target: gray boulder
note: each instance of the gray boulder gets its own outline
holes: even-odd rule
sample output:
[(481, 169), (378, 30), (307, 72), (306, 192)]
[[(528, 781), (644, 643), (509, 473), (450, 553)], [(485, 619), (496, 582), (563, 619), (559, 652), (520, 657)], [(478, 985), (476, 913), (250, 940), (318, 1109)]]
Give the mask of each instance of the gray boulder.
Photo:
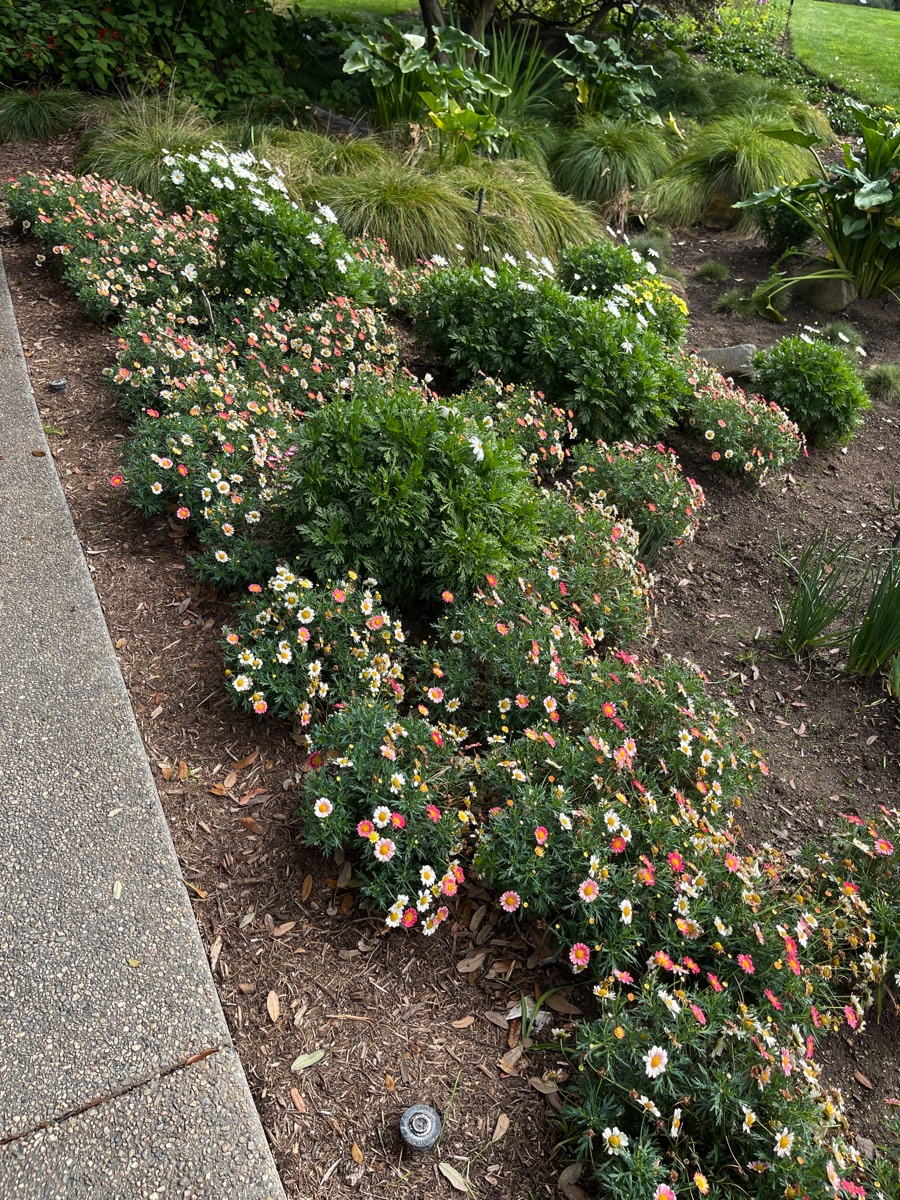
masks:
[(703, 359), (711, 366), (720, 371), (722, 375), (737, 378), (750, 379), (754, 376), (753, 360), (757, 350), (757, 345), (746, 343), (722, 347), (701, 348), (697, 350), (698, 356)]

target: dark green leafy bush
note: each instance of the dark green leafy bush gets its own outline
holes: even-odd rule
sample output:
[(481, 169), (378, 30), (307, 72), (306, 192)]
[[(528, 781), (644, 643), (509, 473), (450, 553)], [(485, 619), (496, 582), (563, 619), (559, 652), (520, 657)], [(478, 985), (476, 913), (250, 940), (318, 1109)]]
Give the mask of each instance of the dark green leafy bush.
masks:
[(422, 280), (415, 313), (417, 329), (430, 343), (435, 356), (460, 384), (470, 383), (483, 371), (512, 383), (530, 383), (544, 392), (550, 403), (571, 410), (580, 436), (643, 440), (669, 425), (686, 390), (683, 370), (671, 359), (665, 342), (652, 326), (653, 315), (644, 316), (644, 301), (624, 291), (602, 301), (569, 294), (551, 279), (549, 262), (538, 273), (505, 263), (496, 271), (489, 268), (451, 268), (435, 271)]
[(5, 8), (0, 31), (0, 82), (51, 80), (67, 86), (103, 90), (177, 87), (211, 110), (257, 96), (285, 90), (284, 69), (280, 59), (289, 25), (265, 0), (251, 5), (245, 0), (137, 0), (106, 0), (102, 5), (93, 0), (19, 0)]
[(761, 351), (756, 355), (756, 385), (764, 396), (786, 411), (804, 433), (824, 446), (849, 442), (871, 405), (858, 372), (845, 353), (836, 347), (801, 336), (784, 338), (770, 349)]
[(305, 422), (290, 466), (286, 521), (295, 527), (303, 565), (321, 578), (338, 576), (351, 564), (363, 576), (376, 577), (389, 603), (431, 603), (443, 588), (467, 590), (485, 571), (510, 569), (537, 544), (537, 498), (515, 444), (498, 438), (454, 410), (428, 398), (413, 383), (397, 379), (393, 384), (359, 379), (351, 394), (334, 399)]

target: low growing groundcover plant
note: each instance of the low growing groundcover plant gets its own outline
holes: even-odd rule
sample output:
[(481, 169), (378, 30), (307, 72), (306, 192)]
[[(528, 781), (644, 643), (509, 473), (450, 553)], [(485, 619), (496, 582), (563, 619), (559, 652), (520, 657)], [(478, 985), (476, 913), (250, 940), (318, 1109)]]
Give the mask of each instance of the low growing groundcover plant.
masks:
[[(859, 1187), (860, 1162), (846, 1135), (840, 1098), (821, 1083), (816, 1054), (824, 1030), (863, 1024), (863, 1010), (899, 966), (890, 937), (897, 896), (893, 814), (865, 827), (850, 815), (836, 850), (791, 854), (743, 845), (734, 815), (767, 770), (695, 667), (643, 649), (652, 628), (649, 575), (641, 557), (651, 504), (678, 514), (678, 537), (692, 531), (691, 492), (664, 451), (628, 446), (613, 467), (610, 446), (579, 447), (596, 412), (537, 393), (534, 379), (500, 381), (478, 375), (476, 329), (471, 329), (472, 387), (444, 401), (402, 372), (389, 329), (377, 312), (349, 298), (320, 295), (293, 309), (274, 296), (202, 293), (178, 273), (154, 290), (123, 283), (117, 389), (134, 427), (124, 470), (134, 499), (146, 511), (170, 512), (193, 527), (201, 542), (200, 569), (220, 587), (246, 589), (225, 635), (227, 688), (237, 706), (291, 720), (309, 758), (298, 783), (303, 836), (312, 846), (349, 851), (363, 895), (388, 924), (433, 935), (471, 875), (492, 892), (501, 913), (533, 922), (578, 982), (593, 988), (601, 1014), (559, 1042), (572, 1068), (562, 1117), (566, 1147), (603, 1186), (638, 1200), (688, 1195), (839, 1196)], [(311, 561), (307, 524), (329, 519), (316, 490), (362, 463), (395, 420), (401, 439), (450, 439), (441, 487), (459, 498), (491, 459), (534, 519), (508, 531), (507, 562), (454, 576), (452, 562), (435, 556), (414, 589), (423, 604), (414, 627), (359, 562)], [(541, 273), (504, 264), (505, 305), (560, 294), (564, 312), (584, 311), (610, 341), (639, 328), (686, 392), (681, 411), (731, 468), (753, 478), (797, 455), (802, 440), (781, 410), (742, 396), (651, 328), (654, 315), (626, 291), (579, 299)], [(24, 185), (18, 192), (19, 219), (37, 221), (48, 245), (79, 242), (83, 272), (76, 281), (88, 302), (106, 287), (94, 261), (109, 254), (103, 214), (80, 203), (98, 185), (69, 180)], [(166, 215), (133, 193), (113, 196), (115, 244), (127, 247), (135, 280), (143, 279), (140, 256), (170, 238)], [(407, 291), (414, 301), (445, 269), (432, 263)], [(359, 424), (360, 438), (340, 438), (341, 416)], [(555, 342), (545, 350), (547, 361), (572, 350)], [(145, 244), (138, 214), (147, 211), (152, 232)]]

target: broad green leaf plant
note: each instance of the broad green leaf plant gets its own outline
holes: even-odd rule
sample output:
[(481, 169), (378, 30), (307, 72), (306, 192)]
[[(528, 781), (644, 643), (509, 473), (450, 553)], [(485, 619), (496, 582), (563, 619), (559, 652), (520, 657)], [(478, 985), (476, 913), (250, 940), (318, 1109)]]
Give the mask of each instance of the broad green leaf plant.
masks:
[(491, 110), (491, 99), (510, 95), (511, 88), (474, 64), (490, 54), (486, 45), (456, 27), (447, 26), (434, 30), (434, 43), (430, 46), (422, 31), (403, 31), (386, 18), (372, 31), (363, 31), (352, 40), (343, 54), (345, 74), (367, 74), (373, 87), (377, 120), (384, 129), (403, 122), (414, 123), (426, 116), (436, 131), (441, 164), (462, 165), (470, 162), (475, 148), (495, 152), (498, 140), (508, 134)]
[[(899, 299), (900, 275), (900, 125), (872, 113), (865, 105), (850, 105), (862, 137), (859, 151), (849, 144), (842, 145), (843, 161), (826, 166), (815, 150), (821, 139), (790, 129), (769, 130), (771, 137), (812, 150), (821, 172), (796, 184), (772, 187), (734, 205), (737, 209), (761, 205), (785, 207), (800, 218), (825, 247), (825, 254), (812, 259), (815, 269), (805, 274), (805, 278), (842, 279), (852, 283), (861, 297), (891, 295)], [(790, 247), (775, 265), (771, 276), (758, 287), (754, 295), (766, 313), (781, 321), (771, 302), (776, 295), (790, 287), (795, 280), (778, 266), (799, 251)]]

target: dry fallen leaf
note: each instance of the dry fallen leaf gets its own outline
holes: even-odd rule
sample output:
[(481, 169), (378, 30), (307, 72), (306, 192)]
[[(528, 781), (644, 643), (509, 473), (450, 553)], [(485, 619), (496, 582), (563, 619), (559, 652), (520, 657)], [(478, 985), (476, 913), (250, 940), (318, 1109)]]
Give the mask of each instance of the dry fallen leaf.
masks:
[(266, 1005), (269, 1015), (273, 1023), (277, 1023), (280, 1016), (280, 1001), (277, 992), (272, 990), (268, 993)]
[(546, 1006), (558, 1014), (575, 1016), (582, 1015), (582, 1010), (562, 995), (558, 994), (548, 998), (546, 1001)]
[(394, 1077), (390, 1074), (388, 1072), (385, 1076), (385, 1087), (389, 1092), (393, 1092), (395, 1089), (395, 1082)]
[(300, 1055), (291, 1063), (291, 1070), (297, 1072), (304, 1070), (315, 1065), (325, 1057), (326, 1053), (326, 1049), (321, 1049)]
[(557, 1083), (538, 1077), (531, 1077), (529, 1080), (530, 1085), (543, 1095), (548, 1095), (558, 1091)]
[(312, 889), (313, 881), (312, 875), (308, 874), (304, 879), (302, 884), (300, 893), (301, 901), (305, 902), (308, 899)]
[(188, 765), (183, 761), (179, 761), (177, 765), (178, 780), (183, 782), (187, 778), (188, 772)]
[(217, 936), (210, 947), (210, 966), (211, 972), (215, 972), (222, 949), (223, 945), (223, 941), (221, 936)]
[(354, 1141), (351, 1147), (351, 1155), (353, 1159), (357, 1164), (361, 1164), (363, 1160), (363, 1154), (357, 1143)]
[(874, 1089), (873, 1083), (863, 1074), (856, 1069), (853, 1074), (853, 1078), (859, 1083), (870, 1090)]
[(296, 921), (289, 921), (277, 926), (272, 932), (273, 937), (279, 937), (283, 936), (295, 927), (297, 923)]
[(491, 1139), (492, 1142), (498, 1142), (506, 1133), (510, 1126), (510, 1118), (504, 1113), (500, 1113), (497, 1120)]
[(228, 773), (222, 782), (223, 787), (227, 791), (234, 787), (237, 781), (237, 773), (233, 770)]
[(499, 1059), (498, 1064), (501, 1070), (506, 1074), (512, 1076), (518, 1075), (517, 1064), (522, 1057), (523, 1051), (521, 1043), (510, 1050)]
[(263, 827), (252, 817), (246, 816), (241, 819), (242, 825), (249, 831), (258, 835), (263, 833)]
[(296, 1111), (300, 1113), (304, 1113), (307, 1111), (304, 1099), (299, 1090), (295, 1087), (291, 1087), (290, 1094), (292, 1103)]
[(463, 1176), (451, 1165), (445, 1162), (440, 1162), (437, 1167), (454, 1189), (468, 1194), (469, 1189)]
[(259, 754), (259, 750), (257, 749), (251, 753), (237, 761), (234, 765), (234, 771), (238, 771), (243, 769), (250, 765), (255, 761)]
[(497, 1027), (506, 1032), (508, 1026), (507, 1019), (505, 1014), (493, 1011), (485, 1011), (482, 1015), (485, 1019)]
[(457, 969), (460, 973), (465, 974), (476, 971), (484, 962), (487, 954), (487, 951), (482, 951), (466, 958), (457, 963)]
[(474, 1015), (469, 1015), (457, 1021), (452, 1022), (452, 1026), (457, 1029), (464, 1029), (469, 1027), (474, 1023), (475, 1019)]

